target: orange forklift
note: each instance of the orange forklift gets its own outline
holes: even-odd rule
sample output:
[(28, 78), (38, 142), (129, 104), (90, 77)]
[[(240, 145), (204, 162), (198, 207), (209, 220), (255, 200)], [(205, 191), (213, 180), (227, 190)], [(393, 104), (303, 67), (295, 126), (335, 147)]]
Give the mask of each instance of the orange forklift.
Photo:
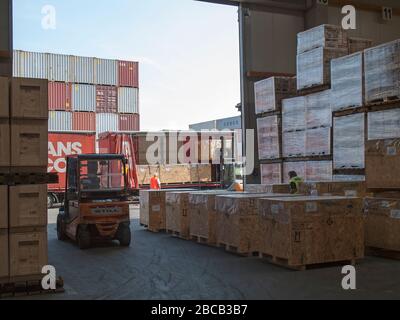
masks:
[(92, 154), (90, 155), (76, 155), (68, 156), (66, 160), (66, 183), (64, 205), (60, 210), (57, 219), (57, 235), (59, 240), (64, 241), (69, 238), (77, 242), (80, 249), (87, 249), (97, 240), (118, 240), (121, 246), (130, 246), (131, 238), (130, 222), (128, 196), (127, 161), (124, 155), (106, 154)]

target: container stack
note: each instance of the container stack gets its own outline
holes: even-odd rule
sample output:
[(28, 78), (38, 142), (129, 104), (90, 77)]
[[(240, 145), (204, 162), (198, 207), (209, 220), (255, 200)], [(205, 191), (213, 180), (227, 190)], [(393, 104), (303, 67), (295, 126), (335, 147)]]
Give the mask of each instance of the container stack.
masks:
[(9, 283), (37, 281), (42, 278), (42, 267), (47, 264), (47, 184), (40, 184), (47, 171), (47, 137), (48, 109), (47, 80), (19, 78), (7, 79), (2, 78), (0, 82), (1, 91), (0, 116), (1, 120), (0, 131), (0, 147), (1, 151), (0, 169), (0, 282)]

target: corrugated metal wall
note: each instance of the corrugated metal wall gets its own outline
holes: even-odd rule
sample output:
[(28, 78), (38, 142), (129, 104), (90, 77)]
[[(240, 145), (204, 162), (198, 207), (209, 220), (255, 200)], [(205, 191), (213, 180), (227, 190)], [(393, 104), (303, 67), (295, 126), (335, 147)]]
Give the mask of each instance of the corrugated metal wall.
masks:
[(78, 57), (74, 56), (71, 58), (73, 66), (74, 73), (73, 71), (72, 81), (76, 83), (91, 84), (95, 83), (94, 70), (94, 58), (88, 57)]
[(50, 111), (49, 114), (49, 125), (48, 127), (50, 132), (65, 132), (72, 131), (72, 113), (70, 112), (58, 111)]
[(95, 69), (95, 84), (104, 85), (110, 85), (117, 86), (117, 68), (118, 68), (116, 60), (100, 59), (96, 58), (94, 59)]
[(73, 131), (76, 132), (96, 132), (96, 115), (95, 113), (87, 112), (74, 112), (73, 115)]
[(16, 77), (34, 78), (43, 79), (48, 79), (48, 54), (42, 53), (31, 52), (19, 51), (14, 51), (13, 56), (13, 76)]
[(77, 111), (96, 112), (96, 88), (94, 85), (74, 84), (72, 88), (72, 107), (73, 111)]
[(58, 82), (48, 82), (48, 102), (49, 110), (71, 111), (71, 85), (66, 83)]
[(49, 54), (48, 57), (49, 61), (48, 64), (49, 68), (48, 79), (50, 81), (72, 82), (71, 57), (71, 56), (66, 55), (54, 54)]
[(123, 114), (119, 115), (119, 131), (140, 131), (140, 119), (138, 114)]
[(99, 134), (105, 132), (118, 132), (119, 122), (119, 118), (118, 114), (112, 113), (100, 113), (96, 114), (96, 133)]
[(111, 86), (107, 86), (100, 85), (96, 86), (96, 112), (101, 113), (117, 113), (118, 111), (117, 101), (118, 99), (118, 92), (117, 87)]
[(125, 88), (122, 87), (118, 88), (118, 112), (121, 113), (126, 113), (130, 114), (135, 113), (139, 113), (138, 103), (139, 97), (139, 93), (138, 89), (134, 88)]

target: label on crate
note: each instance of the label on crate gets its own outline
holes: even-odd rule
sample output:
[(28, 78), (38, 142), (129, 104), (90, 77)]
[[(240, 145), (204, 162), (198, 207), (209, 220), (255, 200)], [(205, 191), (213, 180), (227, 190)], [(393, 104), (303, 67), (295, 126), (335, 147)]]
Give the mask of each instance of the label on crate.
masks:
[(382, 201), (381, 203), (381, 207), (384, 208), (390, 208), (390, 206), (391, 206), (389, 201)]
[(358, 195), (356, 190), (345, 190), (345, 196), (348, 197), (357, 197)]
[(318, 211), (318, 204), (315, 202), (307, 202), (306, 205), (306, 213), (314, 213)]
[(390, 156), (396, 156), (397, 154), (397, 152), (396, 147), (387, 147), (387, 155)]
[(391, 210), (391, 218), (398, 219), (400, 219), (400, 210)]
[(161, 206), (159, 205), (153, 205), (152, 207), (152, 211), (155, 212), (160, 212), (161, 210)]

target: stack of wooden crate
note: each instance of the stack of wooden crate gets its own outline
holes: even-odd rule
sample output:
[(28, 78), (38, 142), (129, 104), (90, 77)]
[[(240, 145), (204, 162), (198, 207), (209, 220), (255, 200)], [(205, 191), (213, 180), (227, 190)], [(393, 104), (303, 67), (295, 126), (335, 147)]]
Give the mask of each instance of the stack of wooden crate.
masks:
[(41, 271), (43, 266), (47, 265), (47, 184), (39, 184), (42, 180), (34, 178), (38, 175), (42, 177), (47, 171), (47, 81), (43, 80), (15, 78), (11, 79), (3, 79), (1, 81), (1, 103), (0, 108), (1, 120), (1, 145), (0, 176), (2, 177), (0, 189), (1, 206), (0, 219), (0, 276), (2, 282), (9, 282), (30, 281), (41, 279)]

